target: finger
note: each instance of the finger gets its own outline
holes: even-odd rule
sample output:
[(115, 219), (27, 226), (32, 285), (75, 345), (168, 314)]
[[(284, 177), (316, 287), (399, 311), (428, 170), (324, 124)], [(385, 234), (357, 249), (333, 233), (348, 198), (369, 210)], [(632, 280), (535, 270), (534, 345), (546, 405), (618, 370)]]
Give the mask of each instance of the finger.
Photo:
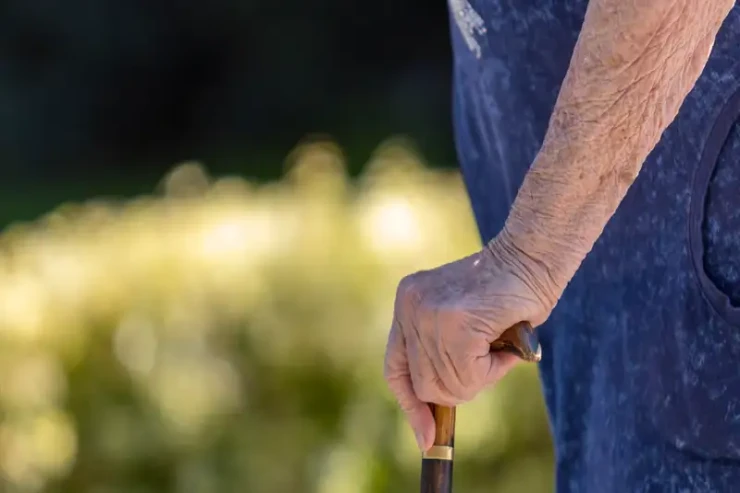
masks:
[(482, 366), (481, 371), (485, 372), (484, 382), (488, 386), (492, 385), (498, 382), (512, 369), (517, 365), (523, 361), (514, 354), (502, 352), (492, 352), (478, 360)]
[(437, 369), (445, 389), (458, 400), (457, 404), (472, 400), (483, 387), (483, 377), (474, 363), (478, 356), (487, 356), (490, 351), (490, 345), (475, 328), (480, 321), (467, 312), (461, 319), (459, 312), (452, 312), (445, 310), (437, 310), (435, 321), (438, 325), (434, 332), (435, 336), (434, 354), (436, 357), (433, 363)]
[(412, 383), (415, 395), (424, 402), (453, 407), (459, 404), (460, 400), (453, 395), (444, 382), (441, 374), (450, 370), (441, 365), (439, 370), (434, 364), (428, 352), (419, 339), (418, 334), (415, 332), (404, 338), (406, 346), (406, 353), (408, 357), (408, 364)]
[(420, 450), (425, 451), (432, 447), (435, 437), (435, 423), (430, 407), (416, 396), (412, 383), (408, 362), (404, 338), (398, 325), (394, 324), (390, 332), (385, 358), (385, 377), (389, 387), (400, 407), (405, 414), (417, 440)]

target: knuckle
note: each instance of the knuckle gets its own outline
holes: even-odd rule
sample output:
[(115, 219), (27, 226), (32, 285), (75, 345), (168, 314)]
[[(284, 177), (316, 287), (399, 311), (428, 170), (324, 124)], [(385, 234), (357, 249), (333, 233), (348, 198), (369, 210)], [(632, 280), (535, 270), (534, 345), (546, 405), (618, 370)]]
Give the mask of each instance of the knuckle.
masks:
[(385, 379), (387, 387), (396, 399), (399, 402), (405, 399), (405, 387), (401, 377), (397, 374), (390, 372), (386, 372)]
[(398, 301), (409, 303), (417, 299), (420, 293), (419, 287), (418, 276), (414, 273), (403, 278), (398, 285), (397, 294)]
[(392, 381), (394, 377), (393, 378), (393, 373), (390, 368), (389, 364), (387, 362), (384, 364), (383, 373), (383, 377), (388, 386), (391, 386)]
[(411, 289), (405, 280), (399, 283), (396, 294), (396, 303), (402, 305), (405, 301), (409, 295), (410, 289)]
[(392, 388), (398, 386), (402, 376), (392, 364), (386, 363), (383, 370), (383, 377), (387, 385)]
[(396, 384), (402, 376), (401, 372), (399, 370), (399, 365), (395, 363), (398, 358), (394, 351), (388, 351), (386, 354), (383, 369), (383, 377), (389, 386)]

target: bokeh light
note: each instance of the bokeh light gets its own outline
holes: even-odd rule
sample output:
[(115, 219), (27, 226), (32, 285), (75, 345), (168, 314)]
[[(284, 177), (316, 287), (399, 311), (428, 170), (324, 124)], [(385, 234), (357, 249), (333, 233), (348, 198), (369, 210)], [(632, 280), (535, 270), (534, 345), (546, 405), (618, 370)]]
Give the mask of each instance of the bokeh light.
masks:
[[(370, 493), (414, 490), (419, 460), (413, 437), (382, 381), (382, 360), (396, 285), (403, 275), (459, 258), (480, 247), (462, 183), (457, 174), (430, 170), (404, 142), (393, 140), (380, 147), (358, 180), (348, 179), (341, 150), (330, 142), (302, 145), (291, 155), (285, 180), (260, 186), (236, 177), (211, 178), (200, 163), (184, 163), (165, 178), (156, 194), (127, 200), (66, 204), (33, 223), (13, 225), (0, 236), (0, 492), (263, 492)], [(498, 387), (459, 410), (457, 480), (461, 491), (550, 491), (552, 459), (535, 369), (523, 366)], [(514, 471), (525, 471), (527, 487), (522, 489)]]

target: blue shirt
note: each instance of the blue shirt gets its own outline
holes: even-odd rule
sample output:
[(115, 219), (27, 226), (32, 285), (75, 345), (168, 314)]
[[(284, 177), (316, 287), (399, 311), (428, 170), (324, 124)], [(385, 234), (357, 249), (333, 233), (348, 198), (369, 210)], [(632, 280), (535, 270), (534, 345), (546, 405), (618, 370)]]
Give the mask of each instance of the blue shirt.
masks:
[[(706, 69), (601, 236), (565, 292), (550, 319), (540, 330), (543, 352), (540, 372), (556, 449), (557, 492), (639, 493), (646, 492), (740, 492), (740, 124), (740, 10), (736, 5), (722, 27)], [(483, 241), (489, 241), (501, 229), (516, 194), (541, 142), (585, 14), (587, 0), (449, 0), (454, 54), (454, 118), (459, 161)]]

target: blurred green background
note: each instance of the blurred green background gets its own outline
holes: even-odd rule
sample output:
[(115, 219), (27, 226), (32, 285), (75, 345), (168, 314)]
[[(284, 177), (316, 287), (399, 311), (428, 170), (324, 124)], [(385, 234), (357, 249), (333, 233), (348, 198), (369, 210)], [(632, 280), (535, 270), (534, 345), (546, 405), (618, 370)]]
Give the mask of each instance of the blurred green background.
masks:
[[(456, 165), (450, 123), (450, 65), (446, 5), (411, 0), (365, 4), (324, 0), (314, 2), (217, 0), (170, 3), (117, 1), (51, 3), (10, 0), (0, 3), (0, 427), (0, 493), (288, 493), (388, 493), (418, 491), (419, 456), (413, 437), (382, 380), (383, 355), (396, 285), (404, 275), (465, 256), (481, 246)], [(552, 492), (552, 449), (535, 367), (519, 367), (497, 387), (459, 409), (454, 491), (461, 493)]]

